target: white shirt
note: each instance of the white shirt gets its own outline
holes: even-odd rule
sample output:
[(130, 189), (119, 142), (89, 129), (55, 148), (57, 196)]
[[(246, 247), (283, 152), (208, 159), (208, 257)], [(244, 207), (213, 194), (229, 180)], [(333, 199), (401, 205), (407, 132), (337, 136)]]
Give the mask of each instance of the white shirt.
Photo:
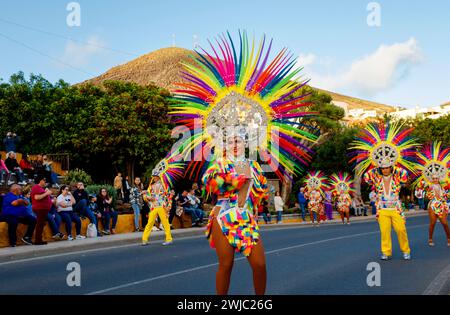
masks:
[[(69, 195), (63, 196), (61, 193), (57, 198), (57, 202), (58, 206), (57, 210), (58, 212), (65, 211), (72, 211), (73, 209), (73, 207), (71, 206), (71, 195)], [(66, 207), (62, 207), (62, 206), (58, 204), (62, 202), (66, 202), (65, 203), (70, 205), (70, 206)]]
[(276, 211), (283, 211), (284, 202), (281, 197), (282, 196), (275, 196), (274, 199), (274, 203)]
[(423, 198), (423, 191), (424, 193), (423, 189), (416, 189), (415, 194), (415, 196), (419, 199)]

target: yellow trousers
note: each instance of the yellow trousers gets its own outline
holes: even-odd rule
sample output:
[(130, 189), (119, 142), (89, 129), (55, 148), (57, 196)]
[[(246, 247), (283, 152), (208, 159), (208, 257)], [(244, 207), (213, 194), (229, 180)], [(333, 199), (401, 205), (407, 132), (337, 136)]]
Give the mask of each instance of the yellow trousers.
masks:
[(165, 209), (162, 207), (157, 207), (159, 208), (154, 208), (149, 214), (148, 222), (145, 228), (143, 233), (142, 240), (143, 242), (147, 242), (150, 236), (153, 227), (157, 216), (159, 216), (159, 217), (164, 228), (166, 240), (166, 242), (168, 242), (172, 241), (170, 226)]
[(378, 223), (379, 223), (381, 235), (381, 249), (382, 253), (388, 256), (392, 256), (392, 246), (391, 233), (392, 225), (396, 233), (400, 247), (400, 248), (403, 253), (410, 253), (410, 249), (408, 239), (405, 222), (401, 215), (395, 210), (380, 210), (379, 213)]

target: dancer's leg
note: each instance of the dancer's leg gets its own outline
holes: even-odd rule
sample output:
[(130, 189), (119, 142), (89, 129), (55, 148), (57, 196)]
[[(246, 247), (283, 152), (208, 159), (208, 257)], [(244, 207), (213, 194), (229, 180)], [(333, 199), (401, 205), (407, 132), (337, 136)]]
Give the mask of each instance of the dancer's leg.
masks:
[(255, 293), (257, 295), (264, 295), (266, 287), (266, 277), (267, 279), (266, 270), (265, 253), (263, 245), (260, 239), (257, 244), (253, 247), (251, 253), (247, 258), (249, 262), (253, 272), (253, 281)]
[(211, 236), (215, 246), (219, 264), (218, 269), (216, 273), (216, 291), (218, 295), (225, 295), (228, 293), (231, 275), (232, 270), (234, 261), (234, 249), (223, 234), (219, 224), (218, 223), (215, 217), (213, 219)]
[(433, 210), (429, 209), (429, 217), (430, 221), (429, 226), (429, 239), (428, 241), (431, 246), (432, 244), (432, 243), (435, 226), (436, 223), (438, 218), (436, 214), (435, 214)]

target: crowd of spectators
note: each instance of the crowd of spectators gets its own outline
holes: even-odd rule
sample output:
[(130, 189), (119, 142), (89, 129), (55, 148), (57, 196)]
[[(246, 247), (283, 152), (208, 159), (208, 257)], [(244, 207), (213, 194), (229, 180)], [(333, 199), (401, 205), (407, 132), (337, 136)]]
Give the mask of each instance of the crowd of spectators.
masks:
[(47, 183), (54, 187), (59, 188), (57, 175), (52, 168), (52, 162), (46, 154), (39, 154), (32, 160), (30, 160), (30, 156), (26, 153), (22, 153), (22, 158), (18, 161), (16, 152), (17, 152), (20, 141), (20, 137), (12, 132), (8, 132), (6, 136), (3, 140), (4, 149), (6, 153), (7, 151), (5, 160), (0, 159), (0, 185), (11, 185), (16, 183), (23, 186), (34, 182), (34, 178), (39, 175), (44, 175)]
[[(43, 238), (43, 229), (48, 222), (54, 240), (81, 240), (87, 237), (81, 233), (82, 220), (87, 218), (90, 222), (88, 229), (92, 228), (99, 237), (105, 235), (114, 234), (117, 222), (118, 214), (112, 205), (112, 198), (104, 187), (95, 195), (90, 195), (85, 191), (83, 182), (78, 182), (76, 188), (72, 192), (69, 186), (64, 185), (60, 187), (58, 194), (54, 195), (48, 185), (46, 178), (43, 174), (38, 174), (35, 178), (35, 184), (23, 187), (17, 184), (11, 185), (8, 193), (2, 198), (0, 213), (0, 222), (8, 223), (8, 235), (10, 247), (15, 247), (17, 243), (17, 227), (20, 222), (27, 226), (26, 234), (20, 239), (24, 243), (30, 245), (46, 245), (47, 243)], [(100, 219), (105, 229), (99, 230), (98, 225)], [(60, 230), (62, 221), (64, 225), (66, 235)], [(73, 222), (75, 226), (75, 231), (71, 231)], [(31, 239), (34, 233), (34, 241)]]

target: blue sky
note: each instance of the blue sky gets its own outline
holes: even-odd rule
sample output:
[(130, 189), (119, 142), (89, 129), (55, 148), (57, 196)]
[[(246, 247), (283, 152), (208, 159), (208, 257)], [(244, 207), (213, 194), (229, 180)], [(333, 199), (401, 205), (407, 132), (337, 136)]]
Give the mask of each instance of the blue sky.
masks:
[(79, 0), (81, 26), (69, 27), (65, 20), (70, 12), (66, 8), (71, 1), (53, 0), (29, 1), (20, 0), (12, 1), (0, 0), (0, 78), (7, 80), (14, 72), (39, 73), (53, 82), (61, 78), (70, 83), (76, 83), (100, 74), (112, 67), (127, 62), (142, 54), (172, 45), (174, 34), (176, 46), (193, 49), (195, 34), (200, 45), (206, 47), (206, 40), (228, 30), (236, 34), (238, 29), (244, 29), (258, 38), (263, 34), (274, 38), (275, 48), (280, 49), (286, 46), (300, 58), (299, 63), (305, 66), (304, 75), (311, 78), (311, 85), (353, 96), (388, 104), (408, 107), (437, 105), (450, 101), (450, 18), (450, 2), (443, 0), (419, 1), (394, 0), (376, 1), (381, 11), (379, 27), (369, 26), (367, 22), (369, 1), (357, 0), (336, 1), (328, 0), (305, 1), (301, 0), (229, 0), (225, 1), (205, 0), (141, 0)]

